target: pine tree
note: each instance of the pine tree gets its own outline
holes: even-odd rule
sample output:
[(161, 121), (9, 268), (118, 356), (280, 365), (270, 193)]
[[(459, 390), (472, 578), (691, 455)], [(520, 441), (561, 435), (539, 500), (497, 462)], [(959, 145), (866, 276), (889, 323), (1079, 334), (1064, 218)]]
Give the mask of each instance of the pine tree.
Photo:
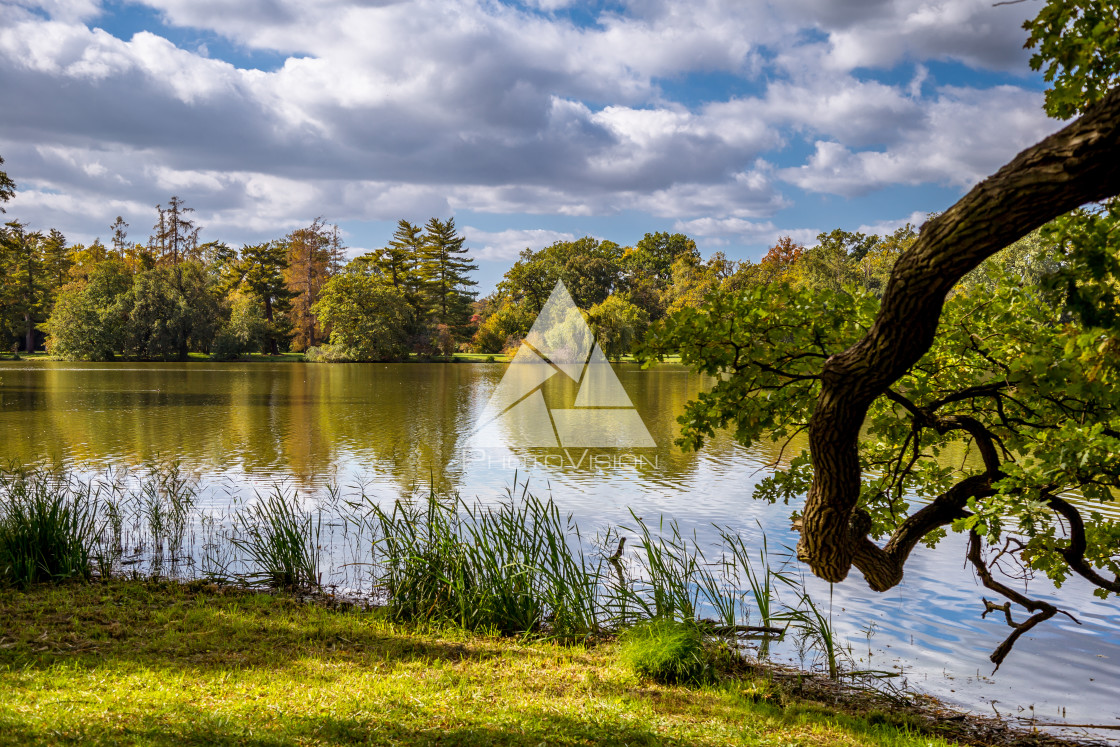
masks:
[(127, 248), (126, 244), (128, 223), (124, 221), (123, 217), (118, 215), (110, 228), (112, 232), (112, 239), (113, 249), (122, 257), (126, 254)]
[(193, 208), (185, 207), (183, 200), (177, 196), (172, 196), (166, 209), (157, 204), (158, 218), (157, 222), (153, 227), (154, 234), (149, 238), (149, 246), (163, 260), (173, 265), (185, 260), (196, 258), (198, 246), (197, 240), (200, 230), (186, 215), (195, 212)]
[(13, 315), (21, 319), (25, 340), (25, 351), (34, 353), (36, 345), (36, 324), (46, 318), (44, 314), (49, 301), (49, 280), (44, 255), (44, 237), (39, 232), (27, 232), (25, 224), (11, 220), (0, 235), (0, 252), (3, 256), (4, 272), (4, 304), (7, 315)]
[(471, 315), (470, 304), (476, 294), (465, 289), (478, 284), (468, 274), (479, 269), (469, 256), (469, 250), (465, 245), (465, 237), (458, 235), (453, 218), (443, 221), (433, 217), (426, 223), (422, 259), (419, 270), (431, 308), (433, 320), (436, 324), (444, 324), (461, 334)]
[(272, 355), (279, 354), (278, 339), (290, 337), (290, 325), (285, 314), (291, 309), (294, 294), (288, 287), (283, 275), (288, 267), (287, 248), (284, 242), (269, 242), (263, 244), (243, 246), (239, 263), (240, 279), (239, 285), (262, 302), (265, 312), (265, 318), (268, 325), (267, 346)]
[(398, 222), (398, 227), (387, 247), (377, 251), (375, 265), (378, 270), (388, 282), (406, 294), (415, 293), (419, 290), (420, 280), (416, 273), (423, 256), (425, 242), (420, 228), (403, 219)]
[(372, 253), (371, 260), (366, 264), (403, 294), (409, 308), (406, 324), (407, 332), (415, 347), (426, 335), (426, 321), (430, 312), (422, 278), (419, 271), (425, 248), (425, 241), (420, 227), (403, 219), (398, 222), (398, 226), (388, 246)]
[[(3, 170), (0, 170), (0, 214), (6, 212), (2, 204), (11, 199), (15, 194), (15, 184)], [(3, 157), (0, 157), (0, 167), (4, 162)]]
[(52, 228), (44, 242), (44, 259), (49, 277), (52, 295), (69, 281), (69, 274), (73, 261), (64, 235), (57, 229)]

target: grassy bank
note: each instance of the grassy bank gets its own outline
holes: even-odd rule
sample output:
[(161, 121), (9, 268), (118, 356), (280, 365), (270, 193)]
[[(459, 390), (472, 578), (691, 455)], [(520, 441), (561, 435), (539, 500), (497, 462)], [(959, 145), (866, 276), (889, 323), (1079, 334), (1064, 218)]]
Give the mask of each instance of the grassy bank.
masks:
[[(1001, 725), (941, 719), (909, 694), (871, 694), (815, 604), (787, 570), (771, 568), (766, 543), (750, 548), (738, 534), (721, 532), (721, 545), (704, 550), (670, 521), (653, 527), (634, 516), (630, 556), (615, 529), (591, 540), (551, 502), (523, 492), (488, 506), (429, 494), (386, 506), (331, 490), (326, 507), (308, 509), (278, 490), (235, 510), (227, 530), (193, 520), (195, 488), (173, 464), (122, 482), (88, 481), (73, 474), (0, 469), (0, 743), (360, 743), (937, 745), (943, 733), (983, 744), (1025, 744)], [(352, 542), (370, 551), (357, 561), (384, 606), (371, 611), (337, 603), (321, 592), (323, 525), (332, 523), (331, 506), (349, 509), (336, 517)], [(766, 646), (787, 631), (827, 663), (829, 678), (769, 665)], [(748, 618), (764, 625), (757, 658), (739, 656)], [(192, 547), (201, 554), (188, 583), (166, 581), (177, 572), (174, 560)], [(289, 593), (252, 591), (248, 583), (288, 589)], [(990, 741), (972, 739), (979, 733), (1003, 735)], [(794, 594), (782, 602), (777, 585)]]
[(657, 685), (642, 680), (618, 660), (616, 643), (570, 646), (465, 633), (456, 629), (392, 624), (382, 613), (309, 604), (288, 597), (196, 583), (116, 581), (84, 585), (36, 586), (27, 591), (0, 590), (0, 744), (70, 743), (159, 744), (216, 743), (537, 744), (822, 745), (942, 745), (942, 739), (910, 731), (906, 719), (877, 712), (854, 715), (781, 693), (767, 678), (728, 679), (702, 688)]

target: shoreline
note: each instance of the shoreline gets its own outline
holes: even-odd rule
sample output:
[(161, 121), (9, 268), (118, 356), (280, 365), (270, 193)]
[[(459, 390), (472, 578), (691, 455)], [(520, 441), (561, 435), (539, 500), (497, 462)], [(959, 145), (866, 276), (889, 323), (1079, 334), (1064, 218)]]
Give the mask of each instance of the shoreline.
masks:
[[(220, 364), (243, 363), (309, 363), (303, 353), (285, 353), (274, 356), (265, 354), (253, 354), (230, 360), (216, 360), (205, 354), (192, 353), (186, 360), (146, 360), (121, 358), (108, 361), (86, 361), (55, 358), (45, 353), (22, 354), (14, 358), (9, 355), (0, 355), (0, 363), (36, 362), (85, 363), (112, 364), (150, 364), (207, 363)], [(408, 359), (389, 361), (345, 362), (314, 363), (313, 365), (348, 365), (362, 363), (386, 364), (397, 363), (510, 363), (511, 357), (504, 354), (457, 353), (449, 357), (427, 357), (411, 355)], [(631, 356), (624, 357), (611, 363), (633, 364), (638, 362)], [(680, 363), (679, 358), (667, 358), (663, 363)]]

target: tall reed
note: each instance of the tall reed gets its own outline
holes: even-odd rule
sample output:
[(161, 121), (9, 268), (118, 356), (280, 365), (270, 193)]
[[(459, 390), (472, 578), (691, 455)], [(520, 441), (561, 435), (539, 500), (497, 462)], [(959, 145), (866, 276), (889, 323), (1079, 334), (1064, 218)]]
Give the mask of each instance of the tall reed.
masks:
[(375, 532), (373, 549), (378, 582), (393, 615), (406, 618), (443, 618), (468, 629), (488, 629), (507, 634), (545, 631), (557, 637), (585, 636), (599, 628), (601, 561), (593, 563), (586, 557), (579, 532), (569, 516), (564, 519), (551, 499), (543, 501), (523, 490), (518, 497), (507, 491), (507, 500), (496, 506), (469, 505), (457, 497), (441, 500), (433, 490), (423, 501), (397, 501), (387, 510), (372, 504), (369, 515)]
[(298, 495), (286, 496), (279, 487), (236, 513), (236, 521), (242, 530), (240, 536), (230, 536), (230, 542), (246, 554), (255, 570), (243, 576), (248, 580), (267, 584), (276, 588), (293, 589), (317, 586), (320, 578), (319, 570), (321, 514), (303, 510), (298, 501)]
[(829, 610), (827, 614), (822, 613), (807, 591), (801, 590), (798, 607), (789, 609), (781, 614), (781, 618), (794, 625), (800, 633), (800, 645), (803, 650), (814, 650), (824, 658), (830, 679), (836, 680), (840, 678), (843, 664), (850, 658), (840, 645), (833, 625), (831, 612), (832, 602), (831, 596), (832, 586), (830, 585)]
[(43, 581), (58, 581), (69, 578), (89, 578), (99, 532), (97, 501), (90, 485), (73, 480), (67, 475), (37, 470), (11, 470), (0, 473), (0, 581), (20, 587)]

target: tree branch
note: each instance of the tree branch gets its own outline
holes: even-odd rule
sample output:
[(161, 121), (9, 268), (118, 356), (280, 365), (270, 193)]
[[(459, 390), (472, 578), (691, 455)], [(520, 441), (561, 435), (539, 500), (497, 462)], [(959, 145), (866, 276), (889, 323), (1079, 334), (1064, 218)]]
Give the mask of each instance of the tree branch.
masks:
[(1099, 574), (1086, 560), (1084, 555), (1087, 548), (1084, 522), (1077, 508), (1059, 496), (1047, 493), (1043, 494), (1053, 509), (1069, 522), (1070, 545), (1059, 551), (1063, 558), (1074, 571), (1100, 588), (1120, 594), (1120, 576), (1110, 580)]
[(1013, 622), (1009, 607), (1003, 608), (984, 600), (986, 609), (982, 617), (995, 608), (1005, 611), (1007, 623), (1013, 630), (989, 657), (998, 669), (1018, 638), (1038, 624), (1061, 612), (1080, 625), (1080, 621), (1069, 613), (1041, 600), (1031, 599), (996, 580), (984, 562), (981, 553), (981, 539), (979, 534), (970, 530), (969, 545), (966, 558), (971, 562), (985, 587), (997, 592), (1009, 600), (1035, 613), (1029, 619), (1017, 624)]
[(835, 583), (845, 578), (857, 554), (863, 556), (868, 540), (851, 536), (852, 517), (860, 495), (861, 473), (858, 452), (859, 433), (870, 404), (922, 357), (932, 344), (946, 294), (961, 277), (986, 259), (1036, 227), (1081, 205), (1120, 194), (1120, 89), (1114, 89), (1070, 125), (1024, 151), (944, 213), (924, 224), (917, 242), (900, 257), (891, 274), (878, 315), (867, 335), (853, 347), (828, 359), (822, 367), (820, 392), (808, 431), (815, 475), (803, 511), (803, 529), (797, 553), (819, 577)]

